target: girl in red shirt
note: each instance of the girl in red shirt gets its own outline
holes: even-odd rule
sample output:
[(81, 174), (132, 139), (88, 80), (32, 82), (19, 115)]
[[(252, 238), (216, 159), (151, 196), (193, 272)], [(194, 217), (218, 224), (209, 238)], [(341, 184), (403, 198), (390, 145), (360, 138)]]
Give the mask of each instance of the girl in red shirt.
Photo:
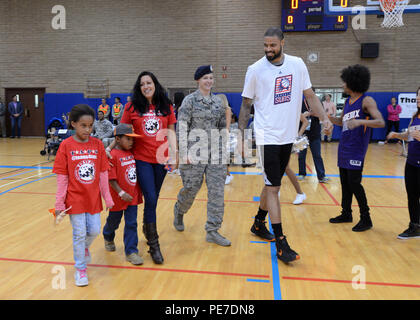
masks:
[[(135, 133), (142, 136), (136, 139), (132, 150), (136, 162), (137, 178), (144, 197), (144, 208), (143, 231), (147, 240), (153, 261), (157, 264), (162, 264), (164, 259), (161, 253), (158, 238), (156, 223), (156, 209), (160, 191), (162, 185), (167, 172), (164, 166), (169, 162), (172, 164), (170, 169), (176, 169), (178, 164), (175, 130), (176, 119), (172, 105), (165, 91), (153, 73), (145, 71), (140, 74), (134, 86), (132, 94), (132, 101), (125, 109), (121, 121), (123, 123), (132, 125)], [(168, 151), (168, 146), (171, 152), (170, 158)], [(114, 143), (108, 148), (113, 149)]]
[(86, 268), (91, 259), (89, 248), (95, 238), (99, 235), (101, 227), (100, 213), (102, 208), (101, 194), (104, 199), (108, 209), (114, 206), (110, 193), (108, 182), (108, 170), (109, 166), (103, 144), (100, 140), (90, 136), (92, 131), (95, 114), (93, 109), (87, 105), (80, 104), (73, 107), (70, 113), (69, 121), (76, 134), (66, 139), (60, 144), (53, 167), (53, 172), (57, 174), (56, 213), (58, 217), (62, 211), (67, 209), (73, 229), (73, 250), (75, 262), (75, 282), (77, 286), (88, 286), (88, 281)]

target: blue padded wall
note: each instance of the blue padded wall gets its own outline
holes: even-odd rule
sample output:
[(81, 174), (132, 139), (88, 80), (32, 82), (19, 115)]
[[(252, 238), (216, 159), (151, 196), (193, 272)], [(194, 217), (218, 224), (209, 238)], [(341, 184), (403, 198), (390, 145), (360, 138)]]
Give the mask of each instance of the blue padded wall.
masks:
[[(73, 106), (77, 104), (87, 104), (93, 108), (96, 112), (98, 107), (101, 103), (101, 99), (85, 99), (83, 93), (46, 93), (44, 96), (44, 107), (45, 129), (48, 124), (50, 119), (54, 117), (57, 117), (61, 119), (62, 114), (65, 114), (70, 111)], [(111, 108), (114, 103), (115, 97), (120, 97), (123, 104), (127, 103), (127, 97), (129, 94), (124, 93), (122, 94), (111, 94), (111, 98), (107, 99), (107, 103)]]
[[(45, 113), (45, 128), (53, 116), (61, 118), (61, 114), (69, 112), (74, 105), (83, 103), (91, 106), (96, 111), (101, 102), (101, 99), (85, 99), (83, 93), (46, 93), (44, 97)], [(386, 108), (393, 96), (397, 97), (400, 92), (371, 92), (367, 94), (375, 99), (375, 101), (386, 122), (387, 116)], [(239, 116), (240, 109), (242, 101), (241, 93), (224, 93), (228, 99), (230, 105), (236, 116)], [(113, 93), (109, 99), (107, 99), (107, 103), (112, 107), (115, 97), (120, 97), (123, 104), (127, 102), (128, 93)], [(385, 140), (386, 128), (380, 128), (378, 129), (373, 129), (372, 140)], [(341, 127), (336, 127), (335, 125), (333, 132), (333, 140), (339, 140), (341, 133)], [(400, 129), (407, 128), (410, 119), (402, 118), (400, 122)]]

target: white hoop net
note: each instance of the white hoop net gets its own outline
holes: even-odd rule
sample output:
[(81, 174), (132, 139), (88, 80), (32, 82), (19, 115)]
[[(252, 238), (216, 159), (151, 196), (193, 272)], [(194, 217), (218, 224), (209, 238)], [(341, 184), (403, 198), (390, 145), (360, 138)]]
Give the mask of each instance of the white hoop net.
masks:
[(379, 0), (381, 8), (384, 13), (384, 20), (381, 27), (388, 28), (400, 27), (404, 25), (403, 20), (403, 13), (407, 5), (409, 4), (410, 0)]

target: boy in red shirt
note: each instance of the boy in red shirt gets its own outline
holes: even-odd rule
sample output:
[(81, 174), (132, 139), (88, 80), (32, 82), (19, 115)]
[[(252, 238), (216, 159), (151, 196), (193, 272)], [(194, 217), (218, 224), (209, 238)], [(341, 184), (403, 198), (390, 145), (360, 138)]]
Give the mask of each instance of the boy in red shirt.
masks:
[(135, 265), (139, 265), (143, 264), (143, 259), (138, 255), (137, 210), (137, 205), (142, 202), (142, 193), (137, 182), (136, 165), (134, 157), (130, 150), (132, 147), (135, 139), (142, 136), (134, 134), (132, 126), (125, 124), (120, 124), (115, 128), (114, 135), (115, 135), (116, 147), (111, 151), (112, 159), (109, 160), (111, 165), (109, 172), (109, 180), (111, 195), (114, 202), (114, 206), (110, 212), (103, 230), (103, 234), (105, 242), (105, 249), (108, 251), (116, 251), (114, 242), (115, 234), (115, 230), (119, 227), (123, 214), (125, 219), (124, 236), (124, 241), (126, 260)]

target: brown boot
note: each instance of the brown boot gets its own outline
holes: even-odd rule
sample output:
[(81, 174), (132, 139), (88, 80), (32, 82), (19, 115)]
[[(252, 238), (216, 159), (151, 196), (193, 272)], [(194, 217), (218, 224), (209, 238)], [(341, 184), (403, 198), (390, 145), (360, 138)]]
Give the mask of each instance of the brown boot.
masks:
[(156, 223), (145, 223), (147, 224), (143, 224), (143, 232), (147, 240), (147, 244), (149, 245), (150, 249), (148, 252), (150, 253), (153, 260), (155, 264), (162, 264), (164, 260), (160, 250), (160, 248), (158, 240), (159, 237), (157, 231)]

